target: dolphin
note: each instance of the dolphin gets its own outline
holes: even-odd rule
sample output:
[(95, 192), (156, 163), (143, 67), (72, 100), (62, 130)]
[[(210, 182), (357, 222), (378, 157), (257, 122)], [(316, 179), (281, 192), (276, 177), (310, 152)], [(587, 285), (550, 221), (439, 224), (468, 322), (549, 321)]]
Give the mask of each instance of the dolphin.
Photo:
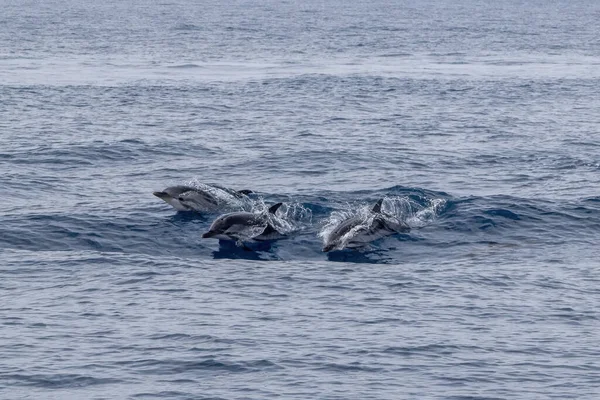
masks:
[(153, 194), (172, 206), (179, 211), (215, 212), (224, 206), (229, 205), (235, 199), (240, 199), (249, 194), (254, 193), (250, 190), (245, 190), (235, 191), (235, 190), (215, 185), (204, 185), (204, 188), (179, 185), (168, 187), (162, 191), (153, 192)]
[(264, 241), (275, 240), (283, 237), (283, 234), (279, 233), (272, 223), (271, 218), (283, 203), (277, 203), (269, 208), (266, 212), (261, 213), (241, 212), (232, 212), (218, 217), (211, 225), (208, 231), (202, 235), (202, 238), (213, 238), (221, 240), (234, 241), (240, 244), (246, 241)]
[(367, 218), (359, 216), (353, 216), (341, 222), (325, 239), (322, 251), (327, 252), (334, 250), (341, 250), (345, 248), (360, 248), (375, 240), (398, 233), (410, 231), (410, 227), (405, 223), (384, 214), (381, 209), (383, 199), (380, 199), (370, 211)]

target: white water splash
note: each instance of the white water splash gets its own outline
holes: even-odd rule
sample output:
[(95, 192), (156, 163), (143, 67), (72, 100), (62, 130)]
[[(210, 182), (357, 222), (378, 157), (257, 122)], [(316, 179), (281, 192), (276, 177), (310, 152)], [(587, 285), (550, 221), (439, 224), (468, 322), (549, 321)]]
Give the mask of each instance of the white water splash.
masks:
[(434, 221), (443, 209), (447, 201), (440, 198), (426, 199), (426, 205), (423, 205), (407, 197), (396, 196), (385, 197), (382, 206), (382, 211), (386, 214), (393, 216), (406, 223), (412, 228), (420, 228)]
[[(424, 206), (413, 200), (407, 197), (395, 196), (385, 197), (384, 196), (381, 209), (383, 214), (390, 222), (398, 224), (405, 224), (412, 228), (420, 228), (434, 221), (441, 211), (446, 203), (445, 199), (427, 199), (427, 204)], [(364, 204), (359, 206), (347, 204), (346, 209), (335, 211), (325, 220), (322, 228), (318, 234), (323, 240), (324, 245), (331, 243), (331, 235), (341, 224), (351, 219), (356, 219), (354, 226), (347, 232), (338, 239), (335, 240), (336, 244), (335, 249), (344, 249), (356, 237), (358, 233), (371, 226), (373, 220), (377, 214), (372, 212), (373, 204)]]
[(252, 205), (252, 212), (261, 213), (267, 213), (267, 219), (276, 230), (282, 234), (285, 235), (295, 232), (309, 226), (312, 221), (312, 211), (299, 203), (295, 202), (290, 203), (284, 202), (280, 208), (273, 214), (268, 212), (268, 210), (273, 204), (266, 204), (263, 198), (257, 198)]

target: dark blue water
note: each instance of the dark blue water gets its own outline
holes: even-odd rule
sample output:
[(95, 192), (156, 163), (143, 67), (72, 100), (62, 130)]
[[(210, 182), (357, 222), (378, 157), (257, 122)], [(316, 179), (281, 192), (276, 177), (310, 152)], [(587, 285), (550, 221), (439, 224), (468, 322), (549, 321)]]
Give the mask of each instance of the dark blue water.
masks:
[[(0, 0), (0, 309), (0, 398), (5, 399), (575, 399), (597, 399), (600, 394), (600, 55), (600, 3), (593, 1), (445, 1), (431, 2), (375, 0), (361, 5), (338, 1), (272, 2), (115, 2), (69, 1), (19, 2)], [(214, 182), (237, 189), (253, 189), (256, 203), (286, 202), (292, 228), (287, 238), (253, 251), (200, 237), (216, 216), (178, 213), (151, 192), (187, 182)], [(383, 238), (362, 251), (321, 252), (323, 234), (335, 216), (366, 208), (382, 197), (413, 227), (410, 233)]]

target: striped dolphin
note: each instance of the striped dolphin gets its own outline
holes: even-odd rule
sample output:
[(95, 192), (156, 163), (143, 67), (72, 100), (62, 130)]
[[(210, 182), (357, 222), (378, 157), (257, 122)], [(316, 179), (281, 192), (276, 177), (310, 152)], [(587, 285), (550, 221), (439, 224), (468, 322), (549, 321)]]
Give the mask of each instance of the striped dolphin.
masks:
[(334, 250), (341, 250), (345, 248), (358, 248), (363, 247), (371, 242), (389, 235), (410, 231), (410, 227), (405, 223), (383, 213), (381, 207), (384, 199), (380, 199), (370, 211), (366, 218), (363, 216), (352, 216), (340, 222), (327, 236), (324, 240), (323, 252), (328, 252)]

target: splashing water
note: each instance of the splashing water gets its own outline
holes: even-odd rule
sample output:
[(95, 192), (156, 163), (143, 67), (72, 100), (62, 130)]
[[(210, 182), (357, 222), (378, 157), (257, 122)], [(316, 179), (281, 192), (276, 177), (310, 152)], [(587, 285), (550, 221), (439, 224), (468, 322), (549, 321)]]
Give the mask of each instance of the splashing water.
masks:
[[(442, 199), (424, 199), (424, 205), (408, 197), (393, 196), (383, 198), (381, 213), (387, 221), (393, 224), (405, 224), (412, 228), (421, 228), (434, 221), (437, 216), (443, 210), (446, 200)], [(365, 204), (358, 207), (347, 204), (345, 210), (337, 211), (332, 212), (329, 218), (326, 219), (322, 228), (318, 234), (323, 240), (324, 245), (331, 242), (331, 235), (340, 226), (348, 221), (353, 220), (353, 227), (335, 241), (337, 242), (335, 249), (342, 249), (348, 246), (357, 235), (357, 234), (372, 226), (374, 218), (379, 214), (372, 212), (373, 206), (369, 204)]]
[(406, 223), (412, 228), (421, 228), (433, 222), (446, 206), (447, 200), (439, 198), (423, 198), (421, 203), (408, 197), (398, 196), (385, 197), (382, 206), (382, 211), (387, 215), (392, 216)]
[(310, 225), (312, 221), (312, 211), (301, 204), (296, 202), (289, 203), (285, 202), (275, 213), (276, 214), (268, 213), (268, 209), (272, 206), (265, 203), (264, 199), (261, 197), (253, 201), (252, 212), (261, 213), (267, 213), (267, 218), (270, 224), (280, 233), (284, 235), (288, 235), (303, 229)]

